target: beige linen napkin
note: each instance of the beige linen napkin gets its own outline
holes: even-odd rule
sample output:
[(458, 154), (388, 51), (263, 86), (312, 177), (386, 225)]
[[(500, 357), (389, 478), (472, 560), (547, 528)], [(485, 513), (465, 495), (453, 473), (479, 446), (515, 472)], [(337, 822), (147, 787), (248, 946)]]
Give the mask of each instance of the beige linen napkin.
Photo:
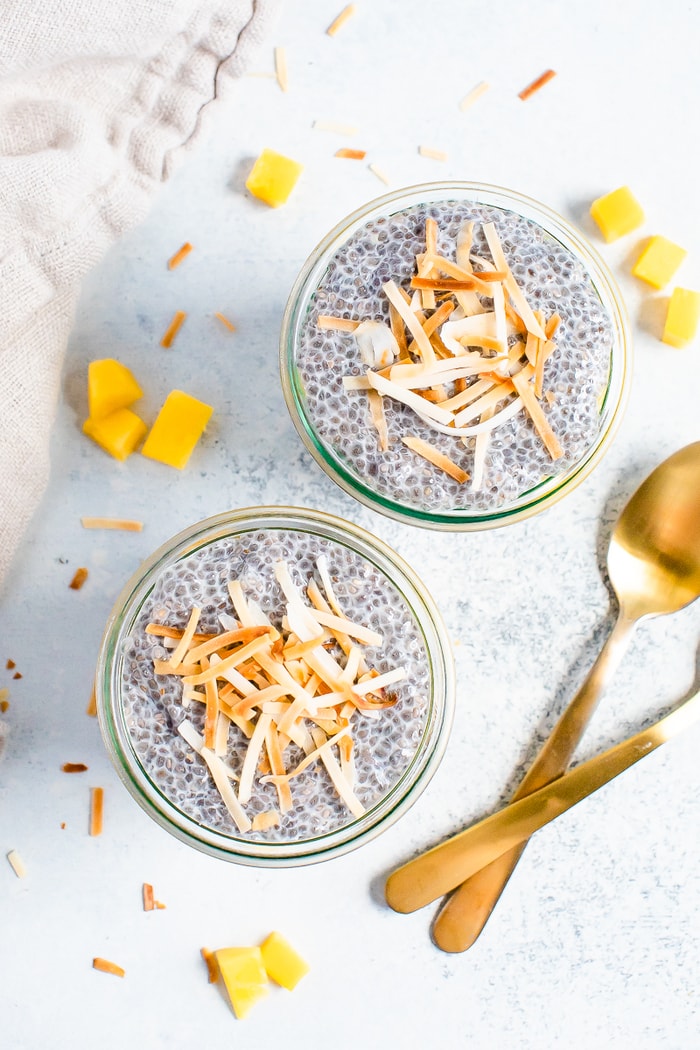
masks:
[(199, 133), (215, 99), (226, 95), (226, 84), (245, 70), (252, 52), (266, 33), (281, 0), (1, 0), (0, 5), (0, 590), (12, 557), (46, 486), (49, 469), (49, 443), (64, 353), (83, 276), (117, 237), (144, 217), (155, 192)]

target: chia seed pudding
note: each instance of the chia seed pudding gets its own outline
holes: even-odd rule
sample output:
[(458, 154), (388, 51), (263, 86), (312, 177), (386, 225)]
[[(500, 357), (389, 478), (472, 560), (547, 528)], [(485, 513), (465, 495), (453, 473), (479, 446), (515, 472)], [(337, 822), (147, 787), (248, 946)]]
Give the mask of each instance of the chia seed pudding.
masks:
[[(183, 629), (194, 606), (202, 610), (197, 631), (221, 633), (234, 611), (228, 589), (229, 580), (239, 580), (247, 598), (254, 600), (275, 627), (282, 629), (285, 598), (275, 576), (275, 564), (284, 561), (302, 594), (310, 577), (318, 578), (318, 558), (324, 555), (338, 602), (348, 618), (382, 633), (382, 646), (364, 647), (367, 665), (380, 674), (398, 666), (406, 669), (405, 679), (390, 687), (396, 703), (378, 712), (356, 712), (352, 722), (356, 796), (368, 812), (395, 787), (424, 745), (433, 706), (434, 670), (423, 628), (403, 593), (373, 561), (336, 540), (296, 528), (259, 528), (217, 539), (166, 565), (158, 574), (126, 635), (120, 639), (121, 669), (121, 701), (124, 721), (136, 758), (152, 783), (176, 808), (199, 825), (236, 838), (238, 832), (204, 762), (181, 737), (176, 728), (185, 716), (202, 733), (204, 722), (204, 705), (182, 706), (183, 679), (173, 674), (156, 675), (153, 659), (169, 659), (173, 649), (164, 647), (163, 639), (145, 631), (152, 621)], [(280, 826), (246, 833), (245, 839), (294, 844), (340, 829), (354, 819), (336, 791), (323, 764), (318, 760), (291, 781), (293, 808), (282, 816)], [(276, 787), (255, 775), (252, 797), (245, 808), (249, 817), (278, 807)], [(239, 773), (249, 741), (235, 725), (230, 726), (225, 762)], [(289, 770), (304, 758), (304, 752), (292, 742), (284, 755)], [(341, 659), (343, 655), (336, 645), (332, 651)]]
[[(365, 222), (357, 221), (318, 249), (291, 296), (282, 370), (286, 399), (302, 437), (321, 465), (353, 494), (396, 516), (428, 514), (458, 524), (460, 516), (493, 517), (557, 487), (595, 449), (609, 424), (610, 404), (621, 392), (610, 390), (613, 355), (623, 322), (615, 314), (618, 304), (614, 293), (601, 295), (600, 273), (592, 277), (590, 262), (532, 218), (506, 207), (455, 196), (421, 201), (418, 191), (392, 197)], [(491, 431), (486, 448), (481, 485), (462, 483), (408, 449), (401, 440), (408, 434), (428, 442), (472, 476), (476, 437), (453, 438), (420, 417), (412, 408), (386, 395), (382, 400), (388, 435), (388, 449), (381, 450), (365, 393), (345, 389), (344, 378), (368, 373), (353, 332), (323, 329), (318, 317), (390, 323), (389, 303), (382, 286), (390, 280), (411, 295), (411, 280), (416, 274), (416, 257), (426, 250), (426, 222), (430, 218), (438, 223), (437, 253), (454, 262), (458, 237), (466, 222), (474, 222), (473, 257), (498, 270), (485, 239), (483, 224), (494, 223), (510, 270), (532, 310), (561, 318), (555, 336), (556, 350), (545, 361), (543, 378), (546, 395), (539, 404), (561, 447), (561, 457), (552, 459), (526, 411), (521, 411)], [(508, 345), (512, 347), (517, 338), (510, 330)], [(399, 209), (403, 199), (417, 202)]]

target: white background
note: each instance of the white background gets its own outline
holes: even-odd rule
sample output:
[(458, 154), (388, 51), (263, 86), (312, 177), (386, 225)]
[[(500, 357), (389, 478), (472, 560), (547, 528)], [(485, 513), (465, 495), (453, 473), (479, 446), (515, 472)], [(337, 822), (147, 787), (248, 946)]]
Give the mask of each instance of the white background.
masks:
[[(254, 70), (270, 74), (275, 44), (286, 48), (290, 83), (285, 95), (270, 76), (248, 76), (228, 90), (204, 145), (164, 190), (147, 222), (120, 243), (86, 283), (69, 349), (54, 434), (52, 482), (11, 573), (0, 611), (0, 685), (10, 686), (10, 741), (0, 776), (0, 1040), (6, 1048), (243, 1047), (553, 1047), (685, 1048), (698, 1044), (697, 986), (700, 979), (697, 730), (669, 744), (535, 837), (477, 945), (465, 955), (444, 955), (429, 940), (432, 909), (400, 917), (383, 904), (382, 881), (394, 865), (503, 803), (601, 645), (616, 610), (603, 571), (611, 525), (634, 486), (667, 454), (698, 437), (699, 343), (677, 352), (658, 341), (667, 295), (644, 287), (628, 274), (644, 237), (661, 232), (690, 250), (677, 283), (700, 289), (696, 143), (698, 13), (689, 2), (486, 3), (366, 0), (335, 39), (324, 34), (342, 0), (314, 0), (286, 7)], [(393, 545), (423, 576), (444, 614), (454, 645), (458, 676), (457, 717), (444, 763), (417, 805), (379, 840), (328, 864), (277, 872), (227, 865), (177, 843), (145, 816), (118, 781), (101, 743), (97, 722), (85, 714), (102, 627), (120, 587), (144, 557), (180, 528), (214, 512), (261, 503), (291, 503), (330, 510), (363, 525)], [(560, 505), (524, 524), (482, 534), (449, 536), (398, 525), (356, 504), (327, 479), (303, 449), (285, 409), (278, 378), (277, 341), (284, 302), (298, 269), (321, 236), (347, 213), (386, 189), (363, 163), (333, 158), (339, 146), (356, 146), (389, 175), (392, 188), (446, 177), (502, 184), (544, 201), (588, 234), (618, 278), (629, 310), (636, 352), (629, 407), (618, 437), (598, 471)], [(113, 355), (133, 369), (146, 391), (141, 413), (150, 420), (169, 389), (180, 387), (216, 406), (212, 424), (183, 474), (136, 455), (119, 465), (82, 435), (87, 362)], [(637, 730), (691, 692), (696, 682), (699, 607), (642, 626), (578, 754), (583, 758)], [(198, 949), (258, 942), (276, 927), (307, 957), (312, 971), (292, 994), (278, 988), (242, 1022), (207, 979)], [(253, 159), (266, 145), (304, 163), (304, 173), (288, 205), (275, 211), (248, 197), (242, 186)], [(603, 245), (587, 213), (592, 199), (627, 182), (647, 210), (645, 227), (613, 245)], [(142, 534), (88, 533), (80, 528), (83, 514), (142, 518)], [(87, 835), (89, 786), (105, 787), (105, 830), (99, 839)], [(176, 308), (189, 313), (172, 351), (158, 342)], [(141, 909), (141, 883), (149, 880), (168, 909), (146, 915)], [(550, 66), (558, 76), (526, 103), (516, 93)], [(104, 955), (127, 968), (124, 981), (91, 970), (92, 956)], [(358, 126), (352, 140), (311, 128), (316, 118)], [(187, 239), (197, 249), (177, 271), (167, 273), (165, 261)], [(458, 103), (482, 79), (491, 89), (466, 113)], [(27, 878), (17, 880), (3, 854), (14, 847), (27, 865)], [(91, 572), (81, 592), (67, 587), (79, 564)], [(89, 772), (69, 777), (59, 770), (65, 761), (86, 762)], [(420, 144), (446, 151), (444, 164), (417, 155)], [(218, 310), (235, 320), (234, 336), (212, 319)], [(14, 658), (23, 678), (3, 669)]]

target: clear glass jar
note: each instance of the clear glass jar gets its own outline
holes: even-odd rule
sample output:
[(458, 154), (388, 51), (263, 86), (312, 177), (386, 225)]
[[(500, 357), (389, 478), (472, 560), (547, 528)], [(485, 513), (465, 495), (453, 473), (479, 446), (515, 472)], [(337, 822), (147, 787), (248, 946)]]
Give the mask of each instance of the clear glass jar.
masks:
[[(285, 399), (298, 434), (317, 463), (342, 489), (376, 511), (410, 524), (448, 531), (469, 531), (502, 526), (531, 516), (555, 503), (587, 477), (608, 449), (623, 414), (631, 379), (631, 341), (624, 303), (608, 267), (579, 231), (550, 209), (513, 191), (476, 183), (452, 182), (416, 186), (383, 196), (349, 215), (324, 238), (304, 265), (289, 296), (281, 331), (280, 368)], [(376, 320), (381, 298), (362, 266), (362, 256), (375, 257), (370, 238), (387, 238), (384, 232), (409, 209), (437, 208), (445, 218), (454, 205), (475, 208), (477, 217), (487, 209), (497, 223), (525, 220), (521, 228), (532, 233), (549, 268), (549, 255), (555, 261), (546, 278), (558, 283), (553, 292), (565, 306), (563, 331), (575, 329), (580, 304), (568, 287), (567, 275), (575, 271), (580, 287), (591, 288), (591, 332), (605, 318), (605, 347), (597, 367), (599, 374), (595, 392), (587, 396), (585, 433), (579, 434), (581, 412), (569, 396), (576, 383), (563, 374), (555, 397), (562, 397), (571, 451), (560, 465), (547, 463), (518, 490), (507, 496), (509, 467), (494, 472), (492, 495), (472, 501), (467, 488), (446, 481), (445, 496), (435, 497), (441, 481), (438, 471), (415, 458), (409, 469), (400, 435), (417, 418), (399, 406), (390, 424), (390, 447), (380, 455), (367, 409), (355, 410), (348, 399), (361, 397), (341, 390), (343, 369), (363, 370), (351, 335), (316, 331), (306, 338), (315, 311), (332, 313), (333, 304), (357, 320), (368, 316), (367, 300), (352, 301), (340, 288), (343, 272), (351, 279), (352, 259), (359, 260), (357, 283), (370, 290), (369, 316)], [(431, 432), (445, 454), (458, 446), (458, 439)], [(510, 426), (518, 434), (513, 420), (493, 435), (505, 446), (511, 438), (501, 436)], [(424, 486), (414, 485), (408, 470), (429, 479)], [(512, 462), (522, 451), (505, 449), (503, 463)], [(385, 482), (396, 467), (397, 482)], [(381, 260), (386, 249), (377, 247), (376, 258)], [(317, 303), (326, 301), (332, 304), (326, 312)], [(591, 336), (584, 330), (582, 343)], [(523, 258), (529, 247), (523, 242)]]
[[(282, 866), (307, 864), (342, 854), (373, 838), (400, 817), (424, 790), (444, 754), (454, 709), (454, 669), (449, 639), (439, 611), (416, 573), (387, 545), (359, 527), (322, 512), (290, 507), (257, 507), (235, 511), (205, 520), (183, 531), (157, 550), (126, 584), (111, 613), (100, 650), (96, 679), (97, 710), (103, 739), (118, 774), (135, 800), (160, 826), (184, 842), (219, 858), (255, 865)], [(215, 819), (194, 800), (203, 790), (215, 792), (200, 756), (188, 752), (168, 713), (168, 702), (150, 671), (152, 637), (144, 633), (144, 624), (154, 617), (173, 626), (184, 627), (194, 592), (203, 606), (201, 631), (212, 630), (203, 623), (227, 607), (232, 614), (226, 583), (232, 574), (252, 579), (282, 549), (290, 566), (310, 566), (318, 553), (326, 553), (330, 565), (350, 566), (352, 586), (346, 593), (356, 593), (362, 608), (366, 598), (368, 620), (386, 624), (394, 650), (419, 671), (414, 681), (424, 683), (420, 690), (409, 681), (396, 686), (399, 703), (415, 704), (417, 722), (411, 724), (414, 708), (406, 708), (412, 752), (399, 754), (404, 765), (393, 767), (393, 751), (381, 760), (387, 762), (386, 785), (357, 818), (346, 812), (330, 821), (327, 830), (308, 821), (309, 831), (285, 839), (239, 832), (215, 795)], [(276, 607), (268, 592), (266, 612), (279, 627), (284, 606), (280, 590)], [(303, 808), (295, 826), (305, 828)], [(366, 746), (358, 736), (355, 749)], [(178, 600), (168, 596), (188, 591)], [(373, 760), (369, 743), (366, 761)]]

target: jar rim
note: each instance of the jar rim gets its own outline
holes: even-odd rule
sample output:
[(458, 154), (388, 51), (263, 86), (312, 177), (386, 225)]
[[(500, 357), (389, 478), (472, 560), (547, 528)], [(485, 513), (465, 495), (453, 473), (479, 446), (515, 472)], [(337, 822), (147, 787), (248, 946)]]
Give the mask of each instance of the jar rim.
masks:
[[(443, 756), (454, 714), (455, 676), (449, 636), (437, 605), (416, 572), (389, 545), (359, 526), (326, 512), (287, 506), (246, 507), (207, 518), (181, 531), (158, 548), (127, 581), (116, 601), (106, 625), (99, 653), (96, 678), (97, 713), (104, 742), (118, 775), (134, 799), (158, 824), (176, 837), (208, 854), (245, 864), (268, 866), (304, 865), (345, 853), (372, 839), (401, 816), (424, 790)], [(422, 734), (412, 759), (391, 787), (362, 817), (352, 819), (329, 832), (302, 840), (265, 842), (207, 827), (181, 811), (161, 790), (140, 761), (127, 726), (121, 692), (123, 663), (122, 644), (164, 568), (220, 539), (268, 529), (302, 531), (346, 546), (350, 551), (370, 561), (381, 575), (389, 579), (412, 615), (423, 643), (429, 672), (430, 692)]]
[[(606, 262), (580, 231), (547, 205), (516, 191), (485, 183), (450, 180), (413, 185), (396, 190), (367, 202), (338, 222), (311, 252), (299, 272), (287, 300), (280, 333), (279, 356), (280, 375), (285, 402), (298, 435), (316, 463), (340, 488), (364, 505), (397, 521), (440, 531), (476, 531), (503, 526), (529, 518), (557, 502), (587, 478), (606, 453), (617, 432), (627, 404), (631, 382), (632, 341), (627, 313), (620, 291)], [(417, 205), (450, 201), (456, 196), (461, 201), (510, 210), (536, 223), (583, 262), (594, 289), (610, 318), (613, 341), (607, 387), (599, 409), (599, 431), (586, 452), (567, 471), (542, 480), (509, 503), (484, 512), (467, 508), (430, 510), (377, 491), (367, 479), (363, 478), (321, 437), (307, 410), (303, 386), (296, 364), (296, 351), (306, 310), (319, 282), (318, 278), (341, 245), (370, 220)]]

